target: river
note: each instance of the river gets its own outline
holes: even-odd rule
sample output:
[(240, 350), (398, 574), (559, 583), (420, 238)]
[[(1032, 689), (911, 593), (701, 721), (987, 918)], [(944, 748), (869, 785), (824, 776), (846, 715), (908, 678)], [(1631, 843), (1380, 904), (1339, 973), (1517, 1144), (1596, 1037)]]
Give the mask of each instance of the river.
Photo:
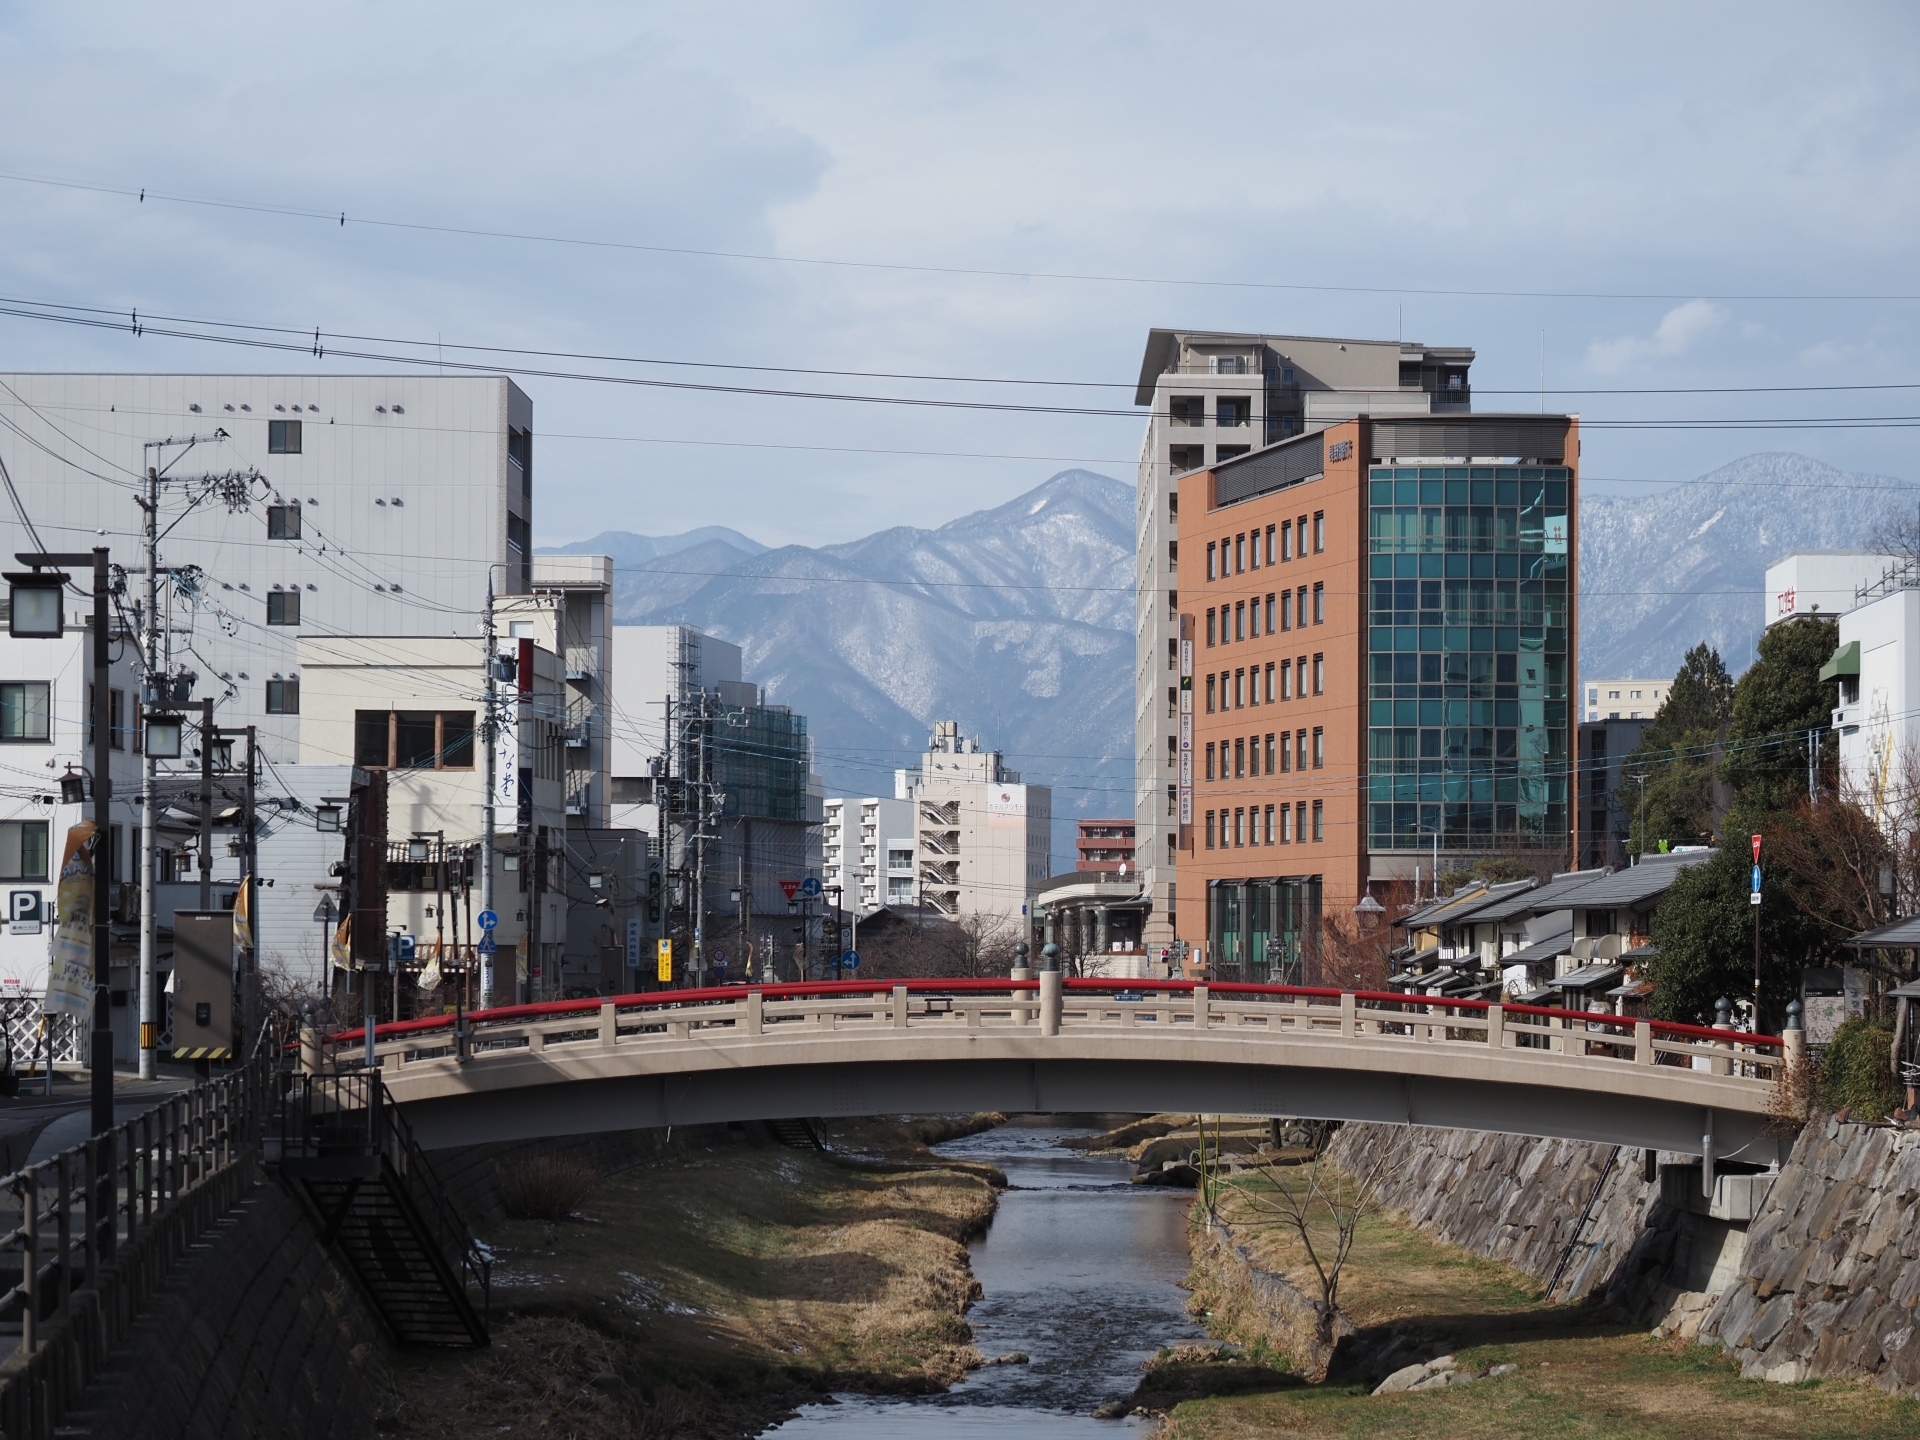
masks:
[(938, 1154), (998, 1165), (1010, 1179), (987, 1233), (971, 1246), (972, 1266), (985, 1295), (968, 1313), (978, 1349), (989, 1358), (1020, 1350), (1031, 1363), (983, 1367), (944, 1395), (913, 1397), (842, 1396), (837, 1404), (812, 1406), (767, 1434), (786, 1440), (862, 1439), (971, 1440), (1017, 1435), (1035, 1440), (1064, 1440), (1139, 1426), (1091, 1419), (1094, 1406), (1129, 1394), (1141, 1378), (1140, 1363), (1163, 1345), (1205, 1336), (1186, 1314), (1179, 1282), (1187, 1272), (1186, 1219), (1192, 1192), (1133, 1186), (1127, 1161), (1108, 1155), (1090, 1156), (1062, 1142), (1094, 1131), (1018, 1122), (941, 1144)]

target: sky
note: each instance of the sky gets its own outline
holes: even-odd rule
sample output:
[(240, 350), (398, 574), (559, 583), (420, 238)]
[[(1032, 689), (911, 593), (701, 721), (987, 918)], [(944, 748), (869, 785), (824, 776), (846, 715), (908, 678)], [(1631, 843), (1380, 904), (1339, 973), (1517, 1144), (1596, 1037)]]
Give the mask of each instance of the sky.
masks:
[[(1920, 416), (1920, 389), (1681, 394), (1672, 391), (1920, 383), (1920, 11), (1909, 5), (1454, 5), (843, 4), (199, 4), (0, 5), (0, 297), (422, 343), (381, 352), (497, 363), (460, 345), (574, 352), (619, 360), (513, 358), (512, 365), (681, 382), (968, 402), (927, 407), (524, 377), (538, 431), (537, 543), (728, 524), (767, 544), (845, 541), (891, 525), (931, 526), (997, 504), (1076, 464), (1131, 482), (1144, 423), (1131, 394), (1148, 328), (1167, 326), (1405, 339), (1475, 347), (1475, 408), (1579, 410), (1589, 487), (1639, 494), (1757, 451), (1794, 450), (1849, 469), (1920, 479), (1910, 427), (1776, 427), (1813, 418)], [(66, 326), (0, 315), (0, 370), (386, 370), (398, 367)], [(638, 360), (962, 377), (912, 381), (631, 363)]]

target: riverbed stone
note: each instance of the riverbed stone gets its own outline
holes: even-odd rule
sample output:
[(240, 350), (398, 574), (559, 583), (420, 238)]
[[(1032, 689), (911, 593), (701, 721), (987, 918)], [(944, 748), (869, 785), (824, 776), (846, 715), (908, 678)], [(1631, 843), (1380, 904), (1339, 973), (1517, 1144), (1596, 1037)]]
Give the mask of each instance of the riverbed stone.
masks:
[(1381, 1382), (1372, 1393), (1377, 1395), (1399, 1393), (1409, 1390), (1417, 1383), (1429, 1378), (1430, 1373), (1424, 1364), (1412, 1364), (1394, 1372)]

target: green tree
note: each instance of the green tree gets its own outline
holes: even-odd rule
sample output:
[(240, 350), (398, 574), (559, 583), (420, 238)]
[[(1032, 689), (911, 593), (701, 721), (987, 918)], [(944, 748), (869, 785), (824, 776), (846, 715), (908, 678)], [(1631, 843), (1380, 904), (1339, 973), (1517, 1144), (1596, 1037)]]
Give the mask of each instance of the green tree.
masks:
[(1734, 804), (1741, 816), (1755, 825), (1807, 794), (1808, 732), (1827, 729), (1838, 696), (1835, 681), (1819, 681), (1818, 672), (1838, 648), (1838, 620), (1805, 615), (1770, 627), (1759, 642), (1759, 657), (1734, 688), (1727, 733), (1726, 756), (1721, 773), (1734, 792)]
[[(1734, 686), (1716, 649), (1703, 642), (1688, 652), (1666, 698), (1624, 768), (1629, 777), (1645, 775), (1644, 832), (1636, 804), (1633, 848), (1636, 855), (1656, 848), (1661, 840), (1674, 844), (1695, 844), (1713, 834), (1725, 809), (1725, 799), (1715, 784), (1719, 753), (1732, 712)], [(1638, 802), (1639, 796), (1629, 789), (1627, 799)]]
[[(1715, 1002), (1722, 996), (1737, 1002), (1752, 999), (1754, 971), (1754, 918), (1749, 899), (1751, 858), (1746, 834), (1729, 837), (1710, 860), (1681, 870), (1654, 913), (1650, 934), (1658, 952), (1641, 971), (1656, 987), (1650, 1002), (1655, 1018), (1697, 1024), (1712, 1023)], [(1801, 968), (1823, 963), (1837, 941), (1833, 930), (1785, 897), (1792, 882), (1777, 857), (1768, 865), (1767, 902), (1761, 908), (1761, 1028), (1778, 1027), (1787, 1003), (1798, 996)]]

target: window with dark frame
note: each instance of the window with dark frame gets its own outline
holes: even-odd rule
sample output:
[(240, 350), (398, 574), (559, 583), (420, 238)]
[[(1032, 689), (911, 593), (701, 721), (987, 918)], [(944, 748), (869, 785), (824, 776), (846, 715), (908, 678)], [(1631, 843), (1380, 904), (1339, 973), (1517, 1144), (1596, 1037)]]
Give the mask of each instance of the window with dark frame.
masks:
[(270, 505), (267, 511), (268, 539), (302, 539), (301, 507), (297, 505)]
[(0, 823), (0, 881), (44, 881), (48, 880), (49, 821), (10, 821)]
[(298, 590), (272, 591), (267, 597), (267, 624), (275, 626), (298, 626), (301, 622), (301, 594)]
[(297, 678), (269, 680), (266, 685), (265, 711), (269, 714), (300, 714), (300, 683)]
[(1321, 582), (1313, 585), (1313, 624), (1322, 624), (1325, 620), (1325, 584)]
[(359, 711), (355, 713), (354, 763), (365, 769), (471, 769), (474, 764), (474, 712)]
[(22, 743), (45, 742), (50, 738), (50, 685), (45, 682), (0, 682), (0, 742)]
[(302, 422), (297, 420), (269, 420), (268, 454), (302, 454)]

